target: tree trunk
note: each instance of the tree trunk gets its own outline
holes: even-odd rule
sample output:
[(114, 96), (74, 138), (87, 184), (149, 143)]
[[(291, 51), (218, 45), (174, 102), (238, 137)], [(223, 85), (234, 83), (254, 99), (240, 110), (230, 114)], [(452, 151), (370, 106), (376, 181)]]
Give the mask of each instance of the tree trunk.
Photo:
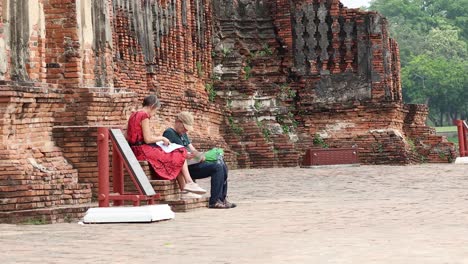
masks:
[(444, 115), (441, 111), (439, 118), (440, 118), (439, 123), (437, 126), (443, 126), (444, 122), (443, 124), (443, 117)]
[(459, 114), (455, 111), (454, 111), (450, 113), (450, 124), (448, 125), (453, 125), (455, 120), (457, 119), (458, 115)]
[(435, 118), (430, 115), (429, 114), (428, 119), (435, 125), (433, 126), (437, 126), (437, 122), (436, 118)]

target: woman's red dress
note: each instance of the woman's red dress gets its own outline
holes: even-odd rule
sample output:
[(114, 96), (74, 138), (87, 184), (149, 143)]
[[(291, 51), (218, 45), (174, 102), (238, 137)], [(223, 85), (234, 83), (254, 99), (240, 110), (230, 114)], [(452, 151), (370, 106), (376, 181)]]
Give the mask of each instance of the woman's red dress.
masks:
[(179, 174), (185, 161), (186, 153), (185, 148), (180, 148), (168, 153), (164, 152), (160, 147), (155, 144), (145, 144), (144, 142), (142, 126), (141, 124), (144, 119), (150, 118), (149, 114), (143, 111), (133, 112), (129, 119), (127, 130), (127, 139), (138, 161), (139, 160), (145, 160), (149, 162), (158, 176), (164, 179), (171, 180), (175, 179)]

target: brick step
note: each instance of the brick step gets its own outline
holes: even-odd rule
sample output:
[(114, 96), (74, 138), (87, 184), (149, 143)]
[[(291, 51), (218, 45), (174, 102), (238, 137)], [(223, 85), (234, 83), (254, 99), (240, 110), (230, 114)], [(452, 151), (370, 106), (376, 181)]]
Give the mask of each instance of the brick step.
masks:
[(177, 181), (161, 180), (150, 180), (151, 185), (160, 196), (156, 203), (165, 204), (169, 204), (174, 212), (185, 212), (200, 208), (204, 208), (208, 207), (208, 202), (209, 198), (205, 197), (196, 199), (186, 199), (182, 200), (180, 190)]
[(174, 212), (187, 212), (195, 210), (195, 209), (206, 208), (208, 207), (209, 199), (208, 197), (197, 198), (199, 199), (173, 200), (159, 201), (156, 203), (163, 204), (168, 204)]
[[(157, 199), (156, 203), (161, 204), (169, 204), (174, 212), (186, 212), (197, 209), (202, 208), (208, 208), (209, 197), (205, 197), (196, 199), (181, 199), (181, 194), (179, 186), (176, 180), (159, 180), (155, 174), (147, 161), (141, 161), (139, 162), (149, 179), (150, 183), (153, 187), (156, 193), (160, 195), (160, 198)], [(126, 182), (125, 186), (131, 188), (125, 188), (126, 192), (135, 192), (136, 190), (131, 181), (129, 177), (125, 176)]]
[(84, 204), (74, 205), (69, 205), (57, 207), (49, 208), (44, 208), (28, 210), (21, 210), (4, 212), (0, 212), (0, 223), (15, 224), (47, 224), (69, 222), (73, 222), (77, 220), (82, 218), (88, 209), (93, 207), (97, 207), (99, 205), (96, 203), (88, 203)]

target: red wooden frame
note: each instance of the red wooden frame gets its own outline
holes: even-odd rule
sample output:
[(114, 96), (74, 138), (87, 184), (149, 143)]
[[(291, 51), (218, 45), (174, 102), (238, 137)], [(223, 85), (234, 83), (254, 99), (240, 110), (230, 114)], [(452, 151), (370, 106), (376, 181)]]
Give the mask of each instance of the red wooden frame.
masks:
[[(148, 204), (154, 204), (155, 199), (159, 198), (159, 194), (153, 195), (151, 196), (145, 195), (143, 191), (137, 182), (136, 177), (123, 161), (123, 156), (116, 144), (118, 144), (109, 135), (109, 128), (101, 127), (98, 130), (97, 140), (98, 154), (98, 199), (99, 207), (110, 207), (110, 201), (113, 201), (113, 206), (119, 206), (124, 204), (124, 201), (132, 201), (134, 206), (139, 206), (142, 201), (147, 201)], [(123, 167), (125, 167), (138, 192), (137, 194), (133, 193), (125, 193), (124, 188), (124, 176)], [(113, 193), (110, 193), (109, 161), (109, 160), (109, 139), (111, 139), (113, 145), (112, 162)]]
[(468, 132), (468, 124), (465, 122), (467, 121), (459, 120), (455, 120), (454, 122), (457, 127), (458, 132), (459, 146), (460, 157), (464, 157), (468, 156), (468, 142), (467, 138)]

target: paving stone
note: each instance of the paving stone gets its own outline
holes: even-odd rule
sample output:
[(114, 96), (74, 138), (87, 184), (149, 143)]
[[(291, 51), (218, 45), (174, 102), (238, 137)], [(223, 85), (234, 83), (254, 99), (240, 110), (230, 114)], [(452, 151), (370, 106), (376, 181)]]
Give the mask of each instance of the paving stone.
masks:
[[(335, 167), (309, 169), (297, 168), (234, 170), (230, 172), (230, 200), (238, 204), (237, 208), (229, 210), (201, 209), (185, 213), (177, 213), (174, 220), (148, 224), (105, 224), (81, 225), (76, 223), (45, 225), (0, 225), (1, 264), (20, 263), (256, 263), (361, 263), (386, 263), (457, 264), (468, 263), (468, 192), (468, 166), (448, 164), (426, 164), (415, 166), (381, 166)], [(204, 188), (209, 188), (209, 179), (196, 181)]]

